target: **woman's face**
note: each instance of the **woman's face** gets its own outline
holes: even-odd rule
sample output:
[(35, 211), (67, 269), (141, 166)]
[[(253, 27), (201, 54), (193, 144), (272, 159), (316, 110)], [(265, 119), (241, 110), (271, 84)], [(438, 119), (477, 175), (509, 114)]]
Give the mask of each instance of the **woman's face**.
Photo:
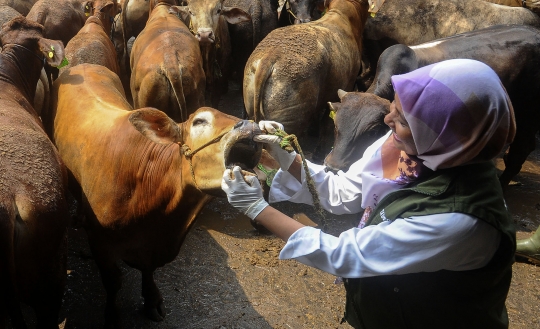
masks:
[(391, 103), (390, 108), (390, 113), (385, 116), (384, 121), (391, 129), (393, 133), (393, 141), (395, 146), (399, 149), (410, 155), (417, 155), (418, 153), (413, 138), (412, 133), (403, 113), (399, 97), (396, 92), (394, 102)]

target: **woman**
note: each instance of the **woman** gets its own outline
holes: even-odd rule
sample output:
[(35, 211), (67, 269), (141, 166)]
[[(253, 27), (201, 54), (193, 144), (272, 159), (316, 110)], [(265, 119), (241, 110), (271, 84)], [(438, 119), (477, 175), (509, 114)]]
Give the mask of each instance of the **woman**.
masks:
[[(335, 237), (310, 227), (306, 227), (268, 205), (255, 178), (242, 178), (239, 167), (224, 173), (222, 186), (231, 204), (287, 242), (280, 255), (280, 259), (293, 259), (344, 278), (347, 297), (345, 319), (356, 328), (508, 328), (505, 304), (512, 273), (511, 268), (515, 247), (515, 231), (504, 201), (492, 159), (512, 141), (515, 131), (513, 112), (508, 96), (495, 72), (486, 65), (478, 61), (458, 59), (442, 62), (391, 78), (396, 96), (385, 122), (392, 130), (367, 149), (362, 159), (352, 165), (347, 172), (326, 173), (321, 165), (309, 164), (323, 208), (337, 214), (364, 212), (358, 228), (348, 230)], [(285, 152), (278, 146), (279, 138), (272, 135), (260, 135), (255, 140), (266, 143), (268, 150), (280, 162), (281, 169), (273, 180), (269, 201), (284, 201), (312, 203), (298, 155)], [(280, 124), (263, 120), (260, 127), (270, 133)]]

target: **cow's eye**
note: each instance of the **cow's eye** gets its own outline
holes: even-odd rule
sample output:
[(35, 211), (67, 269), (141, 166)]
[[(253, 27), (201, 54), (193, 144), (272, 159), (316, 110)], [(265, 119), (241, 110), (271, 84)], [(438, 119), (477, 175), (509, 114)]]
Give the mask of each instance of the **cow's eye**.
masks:
[(221, 13), (221, 9), (218, 8), (217, 11), (218, 15), (219, 14)]
[(201, 125), (206, 123), (206, 120), (201, 118), (196, 118), (195, 120), (194, 118), (192, 125), (194, 126)]

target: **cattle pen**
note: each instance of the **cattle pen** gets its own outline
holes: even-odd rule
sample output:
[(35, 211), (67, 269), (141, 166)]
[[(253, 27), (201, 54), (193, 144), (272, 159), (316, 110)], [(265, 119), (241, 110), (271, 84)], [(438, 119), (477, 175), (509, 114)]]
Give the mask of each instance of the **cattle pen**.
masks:
[[(118, 300), (124, 328), (184, 329), (209, 328), (223, 329), (254, 328), (352, 328), (347, 324), (339, 324), (343, 315), (345, 299), (343, 286), (334, 284), (335, 277), (293, 261), (279, 261), (278, 255), (284, 243), (276, 237), (259, 233), (249, 224), (249, 220), (229, 205), (226, 199), (216, 198), (203, 209), (175, 260), (156, 271), (156, 282), (161, 288), (166, 305), (167, 314), (163, 322), (153, 322), (143, 315), (143, 300), (140, 296), (140, 272), (122, 264), (123, 284)], [(101, 328), (103, 324), (103, 310), (105, 295), (94, 260), (88, 247), (86, 234), (82, 228), (71, 227), (69, 234), (68, 277), (61, 317), (63, 329), (88, 328)], [(511, 329), (525, 329), (540, 328), (540, 267), (517, 261), (514, 265), (512, 282), (507, 303)], [(540, 150), (535, 150), (507, 194), (507, 203), (517, 225), (518, 238), (526, 238), (540, 223), (540, 201), (537, 194), (540, 189)], [(336, 234), (354, 225), (358, 217), (350, 215), (337, 216), (328, 214), (329, 233)], [(222, 100), (224, 111), (237, 115), (241, 108), (240, 91), (236, 85), (231, 85), (229, 94)], [(276, 207), (290, 215), (304, 213), (316, 221), (318, 217), (312, 207), (284, 202)]]

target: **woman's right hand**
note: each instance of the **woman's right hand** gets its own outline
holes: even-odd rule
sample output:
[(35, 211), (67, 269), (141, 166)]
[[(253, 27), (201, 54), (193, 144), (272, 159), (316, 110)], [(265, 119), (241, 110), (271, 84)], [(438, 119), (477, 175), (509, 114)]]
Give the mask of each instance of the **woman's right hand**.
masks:
[(264, 143), (266, 149), (271, 156), (279, 163), (282, 170), (287, 171), (292, 163), (296, 157), (296, 152), (292, 152), (290, 153), (281, 148), (280, 143), (282, 139), (280, 136), (273, 135), (278, 129), (281, 130), (284, 128), (282, 124), (274, 121), (269, 121), (263, 120), (259, 122), (259, 126), (262, 131), (268, 133), (263, 135), (258, 135), (253, 138), (254, 141)]

